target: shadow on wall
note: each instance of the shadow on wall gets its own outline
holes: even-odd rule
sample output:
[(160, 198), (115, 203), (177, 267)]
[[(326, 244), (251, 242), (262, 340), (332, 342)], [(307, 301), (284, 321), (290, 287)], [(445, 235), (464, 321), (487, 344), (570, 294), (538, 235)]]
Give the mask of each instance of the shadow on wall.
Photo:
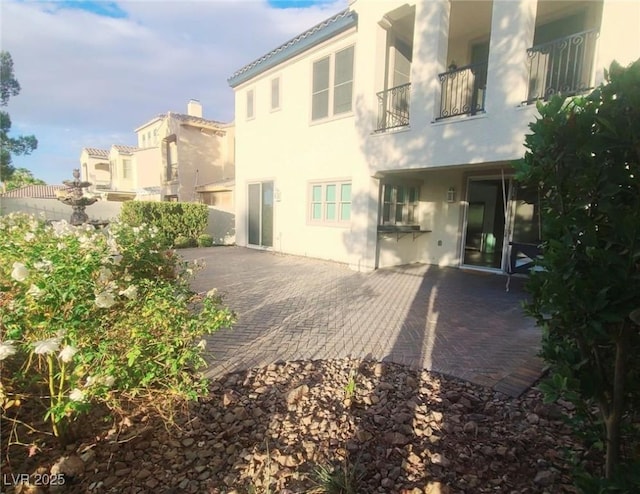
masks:
[(235, 213), (227, 211), (209, 206), (209, 215), (206, 233), (210, 234), (213, 238), (214, 245), (231, 245), (235, 244)]

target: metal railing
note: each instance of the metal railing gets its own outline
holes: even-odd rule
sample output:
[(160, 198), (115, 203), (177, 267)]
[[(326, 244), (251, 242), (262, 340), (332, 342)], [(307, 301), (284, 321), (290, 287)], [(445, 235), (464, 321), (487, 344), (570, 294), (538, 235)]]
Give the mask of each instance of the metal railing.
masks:
[(380, 132), (409, 125), (410, 119), (410, 95), (411, 83), (406, 83), (377, 93), (378, 103), (378, 114), (376, 132)]
[(599, 31), (595, 28), (531, 47), (527, 50), (529, 69), (529, 84), (527, 98), (524, 102), (529, 103), (541, 99), (546, 100), (556, 94), (570, 96), (592, 89), (592, 77), (596, 44)]
[(438, 75), (441, 86), (441, 93), (440, 110), (436, 120), (462, 115), (472, 115), (484, 111), (486, 86), (487, 66), (489, 65), (485, 62), (452, 68), (448, 71)]

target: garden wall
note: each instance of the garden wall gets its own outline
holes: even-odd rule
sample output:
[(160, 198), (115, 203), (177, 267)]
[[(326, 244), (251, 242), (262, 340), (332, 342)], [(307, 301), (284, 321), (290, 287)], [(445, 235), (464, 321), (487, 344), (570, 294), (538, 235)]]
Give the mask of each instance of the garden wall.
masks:
[[(0, 214), (4, 215), (14, 212), (23, 212), (32, 214), (37, 216), (43, 214), (47, 220), (59, 220), (63, 219), (69, 221), (72, 211), (71, 207), (53, 199), (15, 198), (0, 198)], [(216, 245), (230, 245), (235, 243), (235, 214), (209, 205), (209, 217), (206, 233), (211, 234)], [(112, 220), (119, 215), (122, 203), (110, 201), (99, 201), (85, 209), (90, 219), (99, 220)]]

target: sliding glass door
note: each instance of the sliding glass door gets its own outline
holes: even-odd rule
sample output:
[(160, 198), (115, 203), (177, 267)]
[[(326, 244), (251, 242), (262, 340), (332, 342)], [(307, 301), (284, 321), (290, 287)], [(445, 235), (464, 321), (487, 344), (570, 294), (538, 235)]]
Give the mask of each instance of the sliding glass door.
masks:
[(273, 247), (273, 215), (274, 193), (274, 185), (272, 181), (265, 182), (253, 183), (248, 185), (248, 243), (255, 246), (268, 247)]

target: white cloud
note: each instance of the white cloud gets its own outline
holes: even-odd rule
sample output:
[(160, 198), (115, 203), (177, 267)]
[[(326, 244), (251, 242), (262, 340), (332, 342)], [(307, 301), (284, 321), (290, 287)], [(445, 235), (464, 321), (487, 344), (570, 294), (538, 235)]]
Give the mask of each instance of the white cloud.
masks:
[(50, 183), (59, 182), (79, 165), (78, 158), (83, 146), (106, 147), (113, 136), (124, 136), (124, 143), (134, 144), (133, 129), (159, 113), (169, 110), (185, 112), (188, 99), (195, 98), (202, 102), (205, 117), (226, 121), (233, 120), (233, 92), (225, 81), (234, 71), (320, 21), (346, 7), (347, 0), (301, 9), (274, 9), (264, 0), (188, 1), (139, 1), (119, 2), (118, 6), (128, 14), (126, 18), (103, 17), (84, 10), (60, 8), (57, 4), (2, 1), (2, 49), (12, 53), (16, 75), (22, 87), (21, 94), (10, 101), (9, 110), (16, 133), (34, 133), (41, 143), (32, 157), (14, 157), (14, 166), (25, 166)]

